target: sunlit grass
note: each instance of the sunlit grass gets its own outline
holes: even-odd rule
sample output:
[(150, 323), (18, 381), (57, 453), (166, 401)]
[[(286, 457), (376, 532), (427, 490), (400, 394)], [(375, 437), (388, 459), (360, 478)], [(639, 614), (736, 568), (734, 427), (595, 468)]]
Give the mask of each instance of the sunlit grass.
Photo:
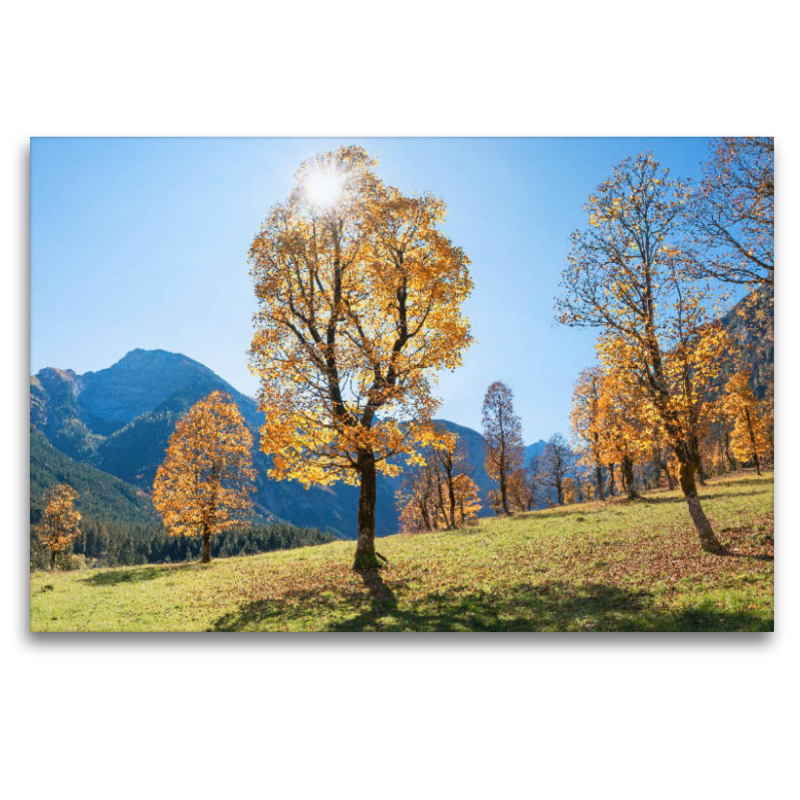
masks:
[(773, 572), (772, 553), (773, 477), (739, 476), (710, 483), (703, 493), (704, 508), (731, 554), (720, 558), (700, 552), (684, 502), (676, 492), (658, 492), (634, 502), (591, 503), (486, 521), (468, 530), (388, 537), (378, 541), (378, 549), (390, 562), (380, 574), (359, 575), (350, 570), (355, 544), (348, 542), (211, 562), (95, 570), (57, 574), (39, 573), (31, 576), (31, 629), (36, 631), (377, 630), (461, 631), (474, 630), (562, 630), (566, 631), (643, 630), (773, 630)]

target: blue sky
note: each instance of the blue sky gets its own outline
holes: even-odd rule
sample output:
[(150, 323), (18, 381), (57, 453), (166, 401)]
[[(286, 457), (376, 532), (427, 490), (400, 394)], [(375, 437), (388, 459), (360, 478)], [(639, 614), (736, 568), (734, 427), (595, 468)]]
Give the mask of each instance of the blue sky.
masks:
[(475, 289), (465, 308), (476, 340), (458, 371), (440, 376), (441, 416), (480, 430), (482, 396), (490, 382), (500, 379), (512, 387), (526, 442), (548, 437), (558, 430), (568, 435), (568, 414), (573, 384), (580, 370), (594, 362), (595, 332), (555, 326), (552, 309), (571, 231), (586, 224), (582, 206), (590, 193), (624, 157), (649, 149), (675, 176), (697, 179), (709, 147), (705, 138), (366, 139), (39, 139), (31, 141), (31, 372), (50, 365), (82, 372), (105, 368), (136, 347), (180, 352), (205, 364), (244, 393), (255, 394), (258, 384), (248, 371), (246, 353), (250, 341), (255, 303), (246, 260), (248, 248), (269, 208), (288, 194), (295, 170), (306, 157), (342, 144), (359, 143), (378, 159), (379, 177), (407, 192), (429, 191), (447, 201), (446, 233), (469, 255)]

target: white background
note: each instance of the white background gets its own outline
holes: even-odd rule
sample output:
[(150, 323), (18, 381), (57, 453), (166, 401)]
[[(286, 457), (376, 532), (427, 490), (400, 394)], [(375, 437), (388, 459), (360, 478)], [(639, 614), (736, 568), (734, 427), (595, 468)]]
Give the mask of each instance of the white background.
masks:
[[(793, 409), (798, 204), (797, 45), (790, 4), (729, 2), (483, 3), (455, 2), (161, 3), (33, 2), (6, 5), (0, 25), (2, 72), (3, 375), (3, 564), (2, 788), (12, 798), (251, 797), (446, 797), (783, 798), (796, 796), (798, 637), (797, 547), (791, 507), (797, 446)], [(194, 636), (34, 636), (28, 633), (27, 530), (28, 218), (29, 137), (52, 135), (775, 135), (778, 187), (778, 529), (777, 633), (770, 635), (632, 635)]]

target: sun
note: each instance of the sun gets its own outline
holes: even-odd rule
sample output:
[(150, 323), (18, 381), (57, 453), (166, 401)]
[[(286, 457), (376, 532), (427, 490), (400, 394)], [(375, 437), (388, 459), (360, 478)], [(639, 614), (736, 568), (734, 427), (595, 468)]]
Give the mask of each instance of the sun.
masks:
[(335, 170), (319, 170), (310, 173), (307, 177), (305, 183), (305, 196), (311, 204), (322, 209), (329, 209), (337, 203), (341, 196), (346, 176)]

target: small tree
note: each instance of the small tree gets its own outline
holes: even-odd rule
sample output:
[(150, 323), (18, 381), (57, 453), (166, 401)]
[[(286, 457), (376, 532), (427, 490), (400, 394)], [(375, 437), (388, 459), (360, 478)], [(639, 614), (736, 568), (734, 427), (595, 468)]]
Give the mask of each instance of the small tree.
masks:
[(554, 434), (548, 441), (542, 456), (541, 468), (547, 485), (556, 492), (557, 504), (564, 505), (564, 481), (574, 465), (574, 454), (566, 440), (561, 434)]
[(251, 507), (250, 494), (255, 473), (252, 467), (252, 438), (236, 405), (230, 395), (216, 390), (195, 404), (177, 424), (169, 443), (165, 459), (157, 472), (153, 489), (153, 502), (170, 534), (176, 536), (202, 537), (202, 562), (207, 564), (211, 560), (210, 545), (211, 536), (239, 522)]
[(537, 455), (532, 455), (525, 473), (526, 493), (526, 509), (529, 510), (533, 509), (539, 501), (542, 489), (543, 481), (541, 462), (541, 457)]
[(455, 475), (452, 481), (453, 508), (452, 515), (449, 500), (450, 494), (446, 477), (441, 470), (426, 462), (413, 472), (407, 474), (395, 495), (395, 500), (400, 516), (401, 529), (409, 532), (459, 528), (474, 522), (481, 507), (479, 500), (477, 487), (472, 479), (465, 473), (461, 472)]
[(748, 370), (741, 370), (732, 376), (726, 384), (723, 406), (734, 426), (730, 436), (730, 447), (735, 457), (744, 461), (753, 460), (757, 474), (761, 476), (761, 458), (770, 448), (767, 425), (760, 412), (759, 405), (749, 384)]
[(602, 467), (603, 463), (603, 433), (600, 409), (600, 395), (601, 373), (597, 367), (581, 371), (573, 391), (573, 400), (571, 412), (571, 421), (574, 440), (585, 448), (580, 461), (584, 466), (594, 470), (597, 491), (600, 500), (604, 500), (603, 479)]
[(528, 481), (528, 476), (525, 468), (520, 468), (511, 473), (508, 480), (507, 495), (509, 506), (516, 512), (523, 512), (529, 510), (533, 501), (530, 491), (531, 487)]
[(485, 469), (491, 479), (499, 483), (499, 494), (501, 513), (509, 514), (508, 485), (511, 475), (523, 466), (524, 448), (519, 417), (515, 415), (513, 407), (513, 393), (504, 383), (497, 381), (489, 386), (483, 402), (483, 424), (485, 459)]
[(575, 503), (577, 499), (576, 486), (574, 481), (569, 477), (565, 477), (563, 481), (563, 503), (567, 505)]
[(40, 543), (46, 548), (50, 556), (50, 569), (55, 570), (55, 562), (57, 554), (65, 551), (80, 533), (79, 526), (81, 515), (74, 507), (74, 502), (78, 499), (79, 495), (73, 488), (66, 484), (59, 484), (45, 493), (44, 499), (46, 505), (42, 516), (39, 538)]
[(467, 477), (471, 469), (467, 450), (460, 436), (455, 433), (448, 431), (442, 424), (435, 424), (434, 429), (438, 442), (431, 447), (431, 460), (439, 481), (439, 492), (441, 509), (449, 528), (457, 528), (457, 483), (462, 476)]

